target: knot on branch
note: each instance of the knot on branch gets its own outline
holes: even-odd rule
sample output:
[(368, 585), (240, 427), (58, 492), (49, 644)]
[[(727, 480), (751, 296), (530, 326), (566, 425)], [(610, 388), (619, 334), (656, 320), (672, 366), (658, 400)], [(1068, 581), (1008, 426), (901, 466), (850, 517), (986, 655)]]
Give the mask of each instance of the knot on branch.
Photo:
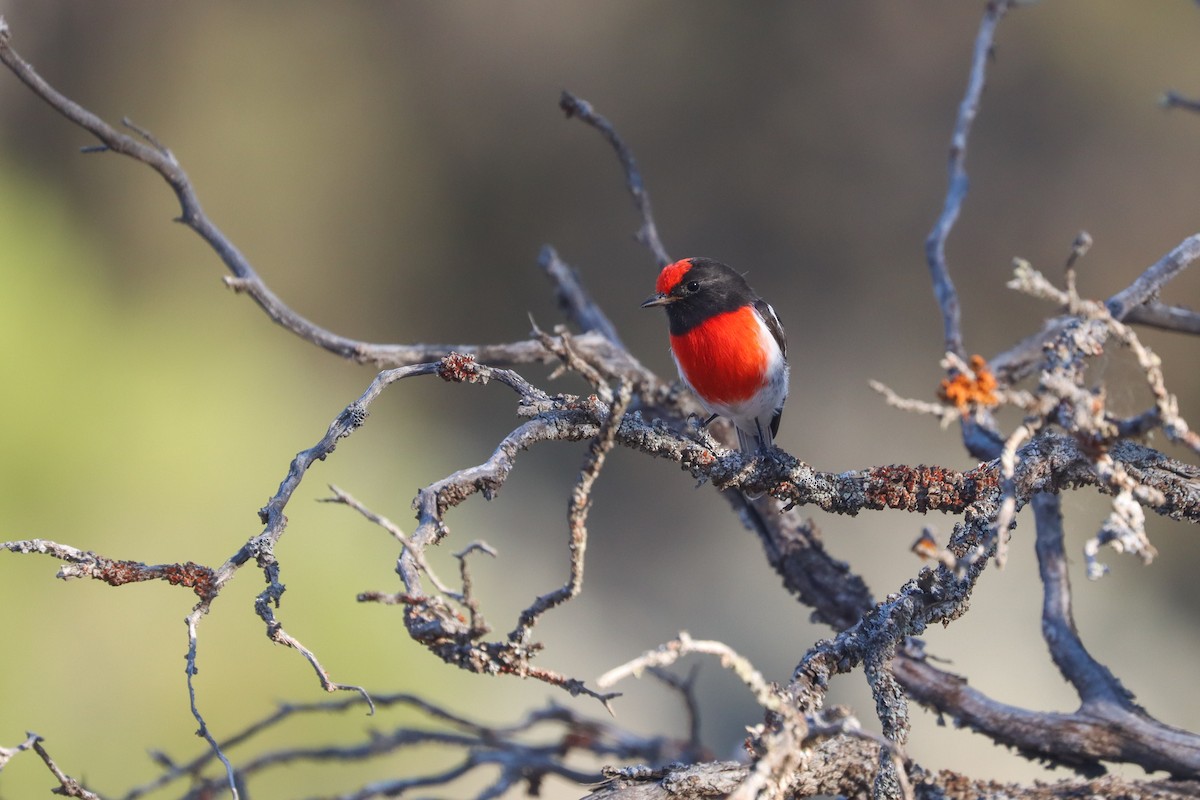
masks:
[(559, 106), (569, 120), (582, 112), (591, 112), (590, 104), (568, 91), (564, 90), (560, 95)]
[[(452, 651), (471, 650), (470, 642), (474, 634), (465, 617), (439, 598), (426, 596), (401, 595), (399, 599), (406, 605), (405, 621), (412, 638), (430, 648), (446, 661), (464, 666), (461, 653), (457, 658)], [(484, 670), (476, 669), (471, 671), (480, 672)], [(361, 594), (360, 599), (365, 599)]]
[[(345, 409), (344, 416), (351, 429), (356, 429), (362, 426), (368, 417), (368, 411), (361, 403), (357, 402), (351, 404)], [(348, 432), (343, 435), (350, 435)]]
[(448, 382), (465, 383), (472, 383), (486, 381), (487, 376), (481, 372), (474, 356), (456, 352), (452, 352), (439, 360), (437, 370), (439, 377)]

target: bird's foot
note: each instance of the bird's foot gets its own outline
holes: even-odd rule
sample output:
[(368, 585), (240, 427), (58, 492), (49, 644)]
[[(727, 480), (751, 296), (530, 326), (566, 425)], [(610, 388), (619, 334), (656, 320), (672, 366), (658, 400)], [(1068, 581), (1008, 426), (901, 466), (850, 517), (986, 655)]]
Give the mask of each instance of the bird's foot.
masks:
[(702, 420), (699, 415), (693, 413), (688, 416), (688, 427), (691, 428), (695, 441), (705, 447), (710, 448), (715, 448), (719, 445), (708, 430), (708, 425), (717, 418), (718, 415), (711, 415)]

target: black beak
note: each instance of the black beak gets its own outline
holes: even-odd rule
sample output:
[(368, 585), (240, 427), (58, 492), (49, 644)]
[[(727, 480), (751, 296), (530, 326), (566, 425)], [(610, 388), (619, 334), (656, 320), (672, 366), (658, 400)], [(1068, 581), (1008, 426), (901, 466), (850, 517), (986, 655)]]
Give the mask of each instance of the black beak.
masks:
[(655, 294), (640, 304), (640, 308), (646, 308), (666, 305), (674, 302), (675, 298), (669, 295), (661, 294)]

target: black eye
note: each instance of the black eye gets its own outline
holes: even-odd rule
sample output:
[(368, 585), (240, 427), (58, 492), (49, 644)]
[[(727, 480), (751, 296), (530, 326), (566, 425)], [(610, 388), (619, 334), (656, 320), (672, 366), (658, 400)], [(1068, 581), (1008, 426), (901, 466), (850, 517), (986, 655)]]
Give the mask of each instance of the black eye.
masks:
[(694, 293), (698, 291), (700, 287), (699, 281), (690, 281), (686, 286), (686, 290), (690, 293)]

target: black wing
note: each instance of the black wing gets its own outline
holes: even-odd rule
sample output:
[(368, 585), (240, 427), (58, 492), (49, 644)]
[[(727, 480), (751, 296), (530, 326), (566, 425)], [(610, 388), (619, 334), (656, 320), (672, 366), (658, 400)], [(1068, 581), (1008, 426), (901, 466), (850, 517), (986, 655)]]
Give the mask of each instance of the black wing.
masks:
[(760, 298), (754, 301), (754, 306), (764, 321), (768, 329), (777, 343), (785, 360), (787, 355), (785, 335), (783, 328), (778, 318), (770, 304)]
[[(782, 325), (770, 304), (760, 298), (754, 301), (754, 306), (778, 345), (785, 360), (787, 355), (785, 334)], [(774, 415), (770, 424), (772, 437), (777, 436), (781, 421), (782, 409), (778, 409)]]

